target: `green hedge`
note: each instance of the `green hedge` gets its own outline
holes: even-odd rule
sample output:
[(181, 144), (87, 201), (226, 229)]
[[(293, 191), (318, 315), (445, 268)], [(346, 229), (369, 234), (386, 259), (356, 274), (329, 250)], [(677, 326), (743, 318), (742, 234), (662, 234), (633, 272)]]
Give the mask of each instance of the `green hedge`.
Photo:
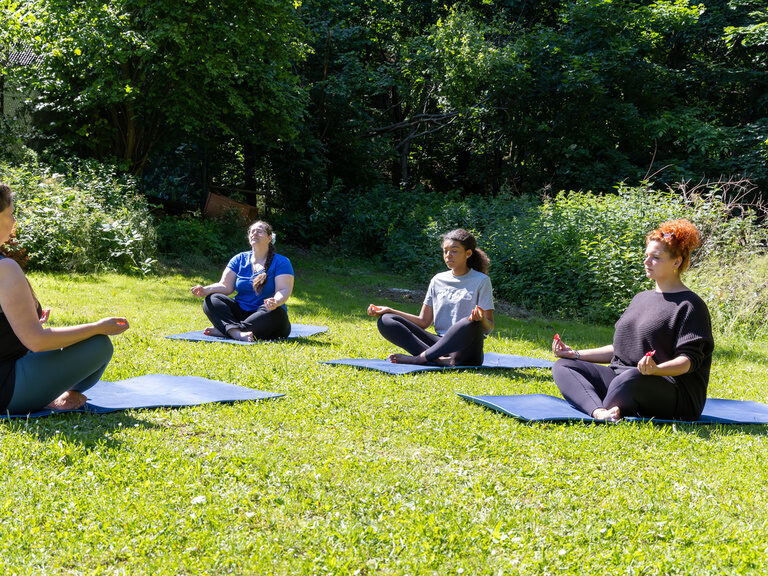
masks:
[(561, 193), (543, 200), (531, 197), (465, 197), (430, 193), (425, 191), (395, 192), (384, 186), (365, 191), (345, 191), (337, 186), (313, 203), (313, 224), (327, 232), (341, 249), (378, 257), (403, 274), (416, 275), (423, 280), (443, 268), (439, 246), (440, 233), (459, 226), (472, 230), (493, 261), (490, 270), (496, 296), (523, 307), (556, 316), (574, 316), (597, 322), (614, 322), (634, 294), (651, 286), (642, 269), (646, 234), (664, 220), (686, 217), (696, 224), (702, 233), (703, 245), (695, 256), (694, 263), (717, 258), (749, 257), (762, 250), (768, 235), (749, 209), (735, 216), (732, 207), (723, 202), (718, 190), (684, 200), (679, 194), (654, 190), (649, 186), (619, 187), (617, 194), (599, 195), (588, 192)]
[(106, 270), (146, 273), (155, 265), (156, 237), (154, 222), (145, 198), (133, 192), (134, 183), (109, 167), (86, 161), (66, 174), (53, 174), (46, 168), (36, 163), (13, 167), (0, 164), (0, 180), (9, 184), (16, 193), (17, 232), (19, 243), (27, 253), (30, 268), (37, 269), (87, 272)]

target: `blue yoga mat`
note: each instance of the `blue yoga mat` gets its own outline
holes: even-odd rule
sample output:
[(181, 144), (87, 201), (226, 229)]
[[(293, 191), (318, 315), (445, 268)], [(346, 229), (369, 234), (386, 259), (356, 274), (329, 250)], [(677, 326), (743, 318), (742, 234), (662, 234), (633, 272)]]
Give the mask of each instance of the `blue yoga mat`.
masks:
[[(228, 338), (224, 338), (205, 335), (203, 330), (187, 332), (180, 334), (166, 336), (166, 338), (180, 340), (213, 342), (240, 345), (252, 345), (266, 342), (263, 340), (257, 340), (253, 342), (245, 342)], [(292, 324), (291, 328), (291, 332), (288, 338), (301, 338), (308, 337), (328, 331), (328, 327), (324, 326), (307, 325), (298, 324)]]
[(469, 369), (506, 369), (529, 368), (551, 368), (553, 364), (551, 361), (521, 356), (489, 352), (485, 354), (482, 366), (462, 366), (446, 367), (430, 365), (413, 365), (392, 363), (385, 359), (342, 359), (323, 362), (322, 364), (351, 366), (376, 370), (390, 374), (399, 375), (422, 371)]
[(152, 374), (116, 381), (100, 381), (85, 393), (89, 400), (80, 410), (55, 412), (48, 410), (32, 413), (28, 415), (0, 415), (0, 418), (35, 417), (65, 412), (107, 413), (122, 410), (148, 408), (194, 406), (209, 403), (222, 403), (259, 400), (282, 397), (284, 394), (265, 392), (195, 376), (179, 376)]
[[(564, 399), (543, 394), (521, 395), (473, 395), (457, 394), (467, 401), (480, 404), (486, 407), (524, 421), (571, 421), (604, 422), (597, 420), (573, 407)], [(752, 401), (708, 398), (699, 420), (693, 422), (681, 421), (676, 422), (691, 424), (768, 424), (768, 405)], [(651, 421), (659, 423), (670, 423), (675, 421), (629, 417), (625, 420), (640, 421)]]

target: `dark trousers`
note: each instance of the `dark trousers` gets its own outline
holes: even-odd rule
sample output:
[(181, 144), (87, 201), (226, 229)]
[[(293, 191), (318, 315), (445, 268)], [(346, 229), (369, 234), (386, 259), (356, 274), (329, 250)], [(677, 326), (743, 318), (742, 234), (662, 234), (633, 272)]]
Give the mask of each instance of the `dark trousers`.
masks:
[(677, 414), (677, 385), (673, 378), (641, 374), (637, 368), (631, 368), (618, 372), (610, 367), (573, 359), (559, 359), (553, 366), (554, 381), (565, 399), (573, 406), (591, 416), (595, 409), (618, 407), (622, 416), (639, 416), (649, 418), (695, 420), (697, 415)]
[(432, 362), (441, 356), (451, 356), (455, 366), (478, 366), (482, 365), (484, 355), (483, 348), (484, 335), (481, 322), (472, 322), (465, 318), (449, 328), (442, 337), (426, 331), (408, 320), (394, 314), (383, 314), (378, 321), (378, 328), (383, 337), (394, 344), (404, 349), (413, 356), (417, 356), (426, 351), (425, 355), (428, 362)]
[(203, 311), (217, 330), (228, 336), (229, 330), (234, 329), (246, 332), (252, 332), (254, 339), (268, 339), (285, 338), (289, 336), (291, 330), (291, 326), (286, 309), (282, 306), (270, 311), (263, 305), (255, 311), (246, 311), (241, 308), (236, 301), (222, 294), (212, 294), (205, 297), (203, 305)]

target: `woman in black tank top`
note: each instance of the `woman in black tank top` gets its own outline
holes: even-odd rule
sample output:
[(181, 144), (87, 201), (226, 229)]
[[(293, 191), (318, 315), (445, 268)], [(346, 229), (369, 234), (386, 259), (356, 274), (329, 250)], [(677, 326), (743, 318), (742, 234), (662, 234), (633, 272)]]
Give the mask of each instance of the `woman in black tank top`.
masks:
[[(0, 412), (23, 414), (45, 408), (66, 410), (80, 408), (87, 399), (82, 393), (97, 382), (111, 358), (112, 346), (108, 336), (121, 333), (129, 328), (126, 318), (105, 318), (94, 323), (56, 328), (45, 328), (50, 311), (41, 308), (20, 266), (13, 260), (0, 256)], [(13, 193), (7, 185), (0, 183), (0, 246), (7, 242), (14, 228)]]

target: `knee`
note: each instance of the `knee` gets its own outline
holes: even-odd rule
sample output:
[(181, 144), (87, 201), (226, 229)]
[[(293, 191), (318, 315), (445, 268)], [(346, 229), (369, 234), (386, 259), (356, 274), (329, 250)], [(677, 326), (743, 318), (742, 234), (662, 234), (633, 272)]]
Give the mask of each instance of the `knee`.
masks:
[(391, 313), (387, 313), (380, 316), (377, 321), (377, 326), (380, 332), (388, 327), (393, 325), (395, 323), (397, 316)]
[(612, 381), (610, 385), (612, 395), (617, 396), (622, 396), (626, 394), (631, 394), (638, 386), (642, 386), (642, 382), (645, 377), (641, 374), (637, 368), (632, 368), (623, 372)]
[(110, 361), (114, 352), (114, 348), (110, 338), (105, 335), (96, 335), (85, 341), (89, 347), (89, 351), (93, 356), (102, 360), (106, 363)]
[(552, 369), (553, 375), (556, 379), (558, 375), (563, 374), (569, 372), (573, 369), (578, 361), (574, 359), (564, 358), (559, 358), (553, 365)]
[(206, 295), (203, 301), (203, 309), (206, 313), (210, 310), (212, 310), (214, 302), (218, 301), (222, 295), (217, 293)]

